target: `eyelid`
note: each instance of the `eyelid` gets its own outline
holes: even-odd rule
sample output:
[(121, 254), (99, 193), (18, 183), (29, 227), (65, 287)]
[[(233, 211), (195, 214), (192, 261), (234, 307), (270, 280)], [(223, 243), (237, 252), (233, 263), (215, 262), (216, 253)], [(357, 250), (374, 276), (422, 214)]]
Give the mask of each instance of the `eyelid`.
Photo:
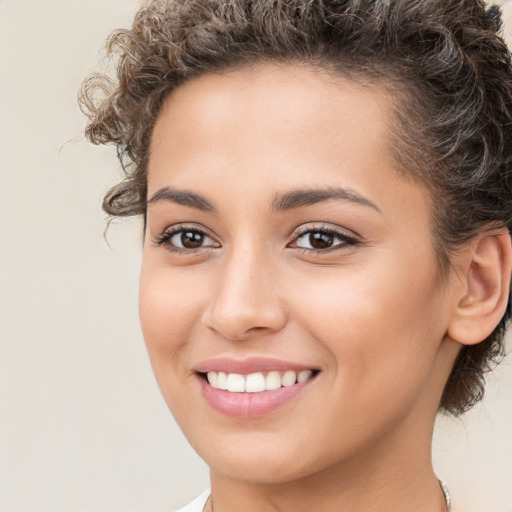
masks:
[(293, 241), (297, 237), (310, 232), (321, 232), (337, 234), (343, 237), (357, 240), (361, 237), (352, 231), (333, 224), (322, 222), (311, 222), (304, 224), (302, 224), (294, 229), (289, 241)]
[[(360, 238), (352, 232), (335, 225), (323, 223), (307, 223), (295, 228), (286, 245), (287, 248), (298, 249), (307, 252), (324, 253), (333, 252), (339, 250), (346, 250), (361, 244)], [(155, 247), (164, 246), (169, 250), (175, 252), (189, 253), (222, 247), (216, 236), (207, 229), (201, 225), (190, 223), (181, 223), (169, 226), (158, 235), (151, 238)], [(292, 244), (300, 238), (309, 233), (322, 233), (331, 235), (338, 238), (342, 242), (325, 249), (319, 249), (294, 246)], [(212, 240), (214, 244), (193, 248), (186, 248), (173, 245), (169, 241), (177, 234), (187, 230), (199, 233)]]
[[(184, 252), (191, 253), (191, 252), (220, 247), (221, 245), (213, 234), (212, 234), (205, 228), (203, 226), (192, 223), (180, 223), (178, 224), (169, 226), (162, 231), (160, 235), (152, 238), (153, 244), (157, 247), (166, 245), (168, 250), (172, 250), (176, 252)], [(169, 242), (174, 235), (187, 230), (199, 233), (211, 239), (216, 244), (201, 247), (193, 249), (184, 248), (168, 244)]]
[[(295, 229), (288, 242), (287, 247), (299, 249), (309, 252), (326, 253), (330, 251), (342, 250), (362, 244), (360, 238), (352, 232), (330, 224), (321, 223), (317, 224), (310, 223), (304, 224)], [(344, 243), (336, 245), (327, 249), (320, 249), (297, 247), (290, 246), (292, 243), (303, 236), (314, 232), (329, 234), (341, 239)]]

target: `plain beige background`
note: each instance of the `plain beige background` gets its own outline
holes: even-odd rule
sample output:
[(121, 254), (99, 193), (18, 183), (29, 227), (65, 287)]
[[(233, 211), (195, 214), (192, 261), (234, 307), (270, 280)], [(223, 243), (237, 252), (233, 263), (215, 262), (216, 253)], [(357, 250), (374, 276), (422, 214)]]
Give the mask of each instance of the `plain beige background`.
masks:
[[(97, 148), (86, 143), (81, 136), (85, 122), (77, 108), (76, 95), (81, 79), (96, 68), (105, 36), (115, 27), (128, 25), (139, 2), (134, 0), (0, 0), (0, 236), (0, 512), (93, 512), (169, 511), (192, 498), (208, 485), (207, 469), (189, 447), (167, 410), (153, 379), (138, 324), (137, 301), (137, 278), (140, 255), (140, 225), (137, 220), (115, 225), (110, 232), (110, 249), (103, 240), (104, 216), (99, 208), (104, 191), (118, 180), (120, 171), (112, 148)], [(512, 512), (512, 358), (508, 359), (491, 379), (485, 403), (462, 420), (440, 420), (434, 444), (434, 457), (438, 474), (449, 483), (458, 512)], [(512, 7), (507, 8), (512, 28)]]

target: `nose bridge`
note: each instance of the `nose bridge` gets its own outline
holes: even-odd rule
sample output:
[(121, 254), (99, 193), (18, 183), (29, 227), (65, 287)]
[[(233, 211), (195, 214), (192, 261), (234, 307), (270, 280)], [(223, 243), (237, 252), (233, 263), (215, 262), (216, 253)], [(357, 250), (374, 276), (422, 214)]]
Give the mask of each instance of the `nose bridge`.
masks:
[(241, 340), (257, 332), (270, 332), (278, 330), (284, 325), (286, 318), (283, 306), (277, 293), (277, 272), (271, 256), (259, 245), (258, 249), (249, 241), (245, 241), (223, 255), (217, 279), (215, 288), (212, 292), (211, 300), (203, 319), (206, 325), (226, 338), (234, 340)]

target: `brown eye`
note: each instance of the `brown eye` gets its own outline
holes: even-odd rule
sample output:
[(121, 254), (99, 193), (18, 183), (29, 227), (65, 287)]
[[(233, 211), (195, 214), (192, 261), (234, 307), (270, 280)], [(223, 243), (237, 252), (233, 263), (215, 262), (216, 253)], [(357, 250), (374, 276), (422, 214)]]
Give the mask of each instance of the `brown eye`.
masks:
[(359, 243), (357, 239), (347, 234), (330, 229), (324, 228), (319, 229), (308, 229), (307, 231), (303, 231), (289, 246), (292, 247), (315, 251), (326, 251), (340, 249), (357, 246)]
[(205, 238), (204, 234), (199, 232), (193, 231), (183, 231), (180, 236), (181, 246), (188, 249), (193, 249), (201, 247), (203, 243)]
[(217, 248), (221, 246), (200, 229), (188, 228), (178, 228), (165, 233), (155, 241), (157, 245), (161, 245), (165, 246), (170, 250), (188, 250), (192, 251), (197, 249), (210, 248)]
[(309, 243), (312, 248), (317, 249), (326, 249), (332, 246), (335, 238), (333, 234), (324, 233), (320, 232), (313, 232), (309, 234)]

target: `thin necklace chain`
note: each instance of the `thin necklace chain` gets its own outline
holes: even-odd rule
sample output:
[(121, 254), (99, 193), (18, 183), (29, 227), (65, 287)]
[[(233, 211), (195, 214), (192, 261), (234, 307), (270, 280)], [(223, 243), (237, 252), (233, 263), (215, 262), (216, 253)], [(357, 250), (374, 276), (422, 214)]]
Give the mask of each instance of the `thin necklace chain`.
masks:
[[(440, 486), (443, 493), (446, 504), (446, 512), (451, 512), (451, 499), (449, 491), (447, 486), (445, 482), (441, 480), (438, 480)], [(210, 497), (210, 508), (211, 512), (214, 512), (213, 503), (211, 496)]]
[(443, 493), (445, 499), (446, 505), (446, 510), (447, 512), (451, 512), (451, 499), (449, 491), (447, 486), (445, 482), (439, 479), (439, 483)]

